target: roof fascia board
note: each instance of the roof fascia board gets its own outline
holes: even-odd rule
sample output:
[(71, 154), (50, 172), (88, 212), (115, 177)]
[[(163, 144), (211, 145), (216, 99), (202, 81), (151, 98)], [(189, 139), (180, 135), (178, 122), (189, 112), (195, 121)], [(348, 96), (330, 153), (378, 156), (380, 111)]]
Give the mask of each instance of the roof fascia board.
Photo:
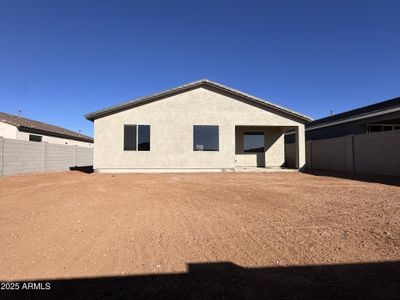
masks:
[(85, 115), (86, 119), (93, 121), (98, 118), (104, 117), (136, 106), (141, 105), (164, 98), (170, 96), (185, 92), (199, 87), (203, 85), (210, 86), (228, 93), (254, 102), (270, 108), (292, 116), (304, 121), (309, 121), (313, 120), (309, 117), (290, 110), (272, 103), (256, 97), (225, 86), (224, 85), (207, 80), (202, 80), (195, 82), (191, 83), (175, 88), (162, 92), (140, 98), (137, 100), (132, 100), (125, 103), (100, 110), (90, 113)]
[(327, 123), (310, 127), (305, 129), (305, 131), (308, 131), (323, 128), (354, 121), (372, 117), (379, 116), (381, 115), (390, 113), (400, 111), (400, 107), (395, 107), (397, 108), (393, 108), (376, 112), (369, 113), (362, 115), (341, 120), (336, 121), (331, 123)]
[(82, 137), (74, 137), (64, 134), (59, 133), (55, 133), (43, 130), (37, 129), (32, 128), (24, 126), (15, 126), (17, 127), (19, 131), (29, 133), (36, 134), (40, 134), (48, 136), (56, 137), (61, 138), (66, 138), (64, 139), (79, 141), (93, 143), (93, 140)]

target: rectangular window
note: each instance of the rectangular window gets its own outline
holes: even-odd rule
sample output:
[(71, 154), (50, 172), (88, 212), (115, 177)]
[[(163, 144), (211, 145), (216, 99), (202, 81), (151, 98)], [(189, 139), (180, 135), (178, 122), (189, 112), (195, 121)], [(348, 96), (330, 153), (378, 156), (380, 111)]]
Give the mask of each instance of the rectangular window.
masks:
[(219, 127), (211, 125), (193, 125), (193, 151), (219, 151)]
[(150, 125), (124, 125), (124, 151), (150, 151)]
[(260, 132), (246, 132), (248, 133), (244, 133), (244, 152), (246, 153), (250, 152), (251, 153), (257, 153), (264, 152), (264, 133)]
[(382, 130), (382, 126), (378, 125), (368, 125), (368, 132), (381, 132)]
[(42, 142), (42, 136), (36, 135), (34, 135), (30, 134), (29, 137), (29, 141), (38, 142)]
[(124, 125), (124, 151), (135, 151), (136, 149), (136, 145), (137, 141), (136, 136), (137, 126), (135, 125)]
[(138, 128), (138, 151), (150, 151), (150, 125), (139, 125)]
[(393, 126), (382, 126), (384, 132), (385, 131), (389, 131), (393, 130)]

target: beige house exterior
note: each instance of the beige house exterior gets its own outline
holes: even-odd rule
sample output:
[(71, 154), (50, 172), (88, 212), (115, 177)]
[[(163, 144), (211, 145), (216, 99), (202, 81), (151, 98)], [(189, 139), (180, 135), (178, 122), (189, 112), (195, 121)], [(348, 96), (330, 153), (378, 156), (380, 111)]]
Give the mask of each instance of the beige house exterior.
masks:
[[(285, 166), (284, 135), (285, 130), (296, 130), (296, 166), (299, 170), (305, 166), (305, 144), (304, 125), (310, 118), (279, 106), (208, 80), (200, 80), (174, 89), (87, 114), (86, 118), (94, 122), (94, 169), (98, 172), (118, 172), (227, 171), (245, 167), (279, 168)], [(150, 140), (149, 151), (125, 151), (124, 146), (127, 136), (124, 132), (125, 125), (147, 125), (150, 131)], [(204, 145), (196, 145), (194, 140), (196, 135), (196, 126), (213, 126), (217, 135), (218, 147), (217, 151), (201, 151)], [(245, 136), (257, 133), (259, 138), (263, 134), (263, 148), (256, 152), (247, 152), (244, 148)]]

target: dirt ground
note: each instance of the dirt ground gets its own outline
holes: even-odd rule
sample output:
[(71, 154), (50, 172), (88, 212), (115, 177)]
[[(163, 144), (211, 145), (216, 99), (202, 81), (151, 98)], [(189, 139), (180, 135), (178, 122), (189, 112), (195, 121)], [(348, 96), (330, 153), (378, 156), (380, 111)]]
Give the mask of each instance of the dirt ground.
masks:
[[(391, 270), (399, 276), (400, 246), (400, 186), (298, 173), (222, 173), (200, 174), (89, 174), (75, 172), (24, 175), (0, 178), (0, 281), (47, 280), (87, 278), (139, 276), (186, 274), (197, 268), (222, 265), (243, 270), (279, 269), (283, 271), (296, 266), (326, 266), (331, 269), (336, 266), (365, 265), (369, 263), (392, 263)], [(385, 280), (390, 286), (388, 297), (400, 291), (398, 284)], [(249, 299), (258, 291), (246, 290)], [(313, 279), (305, 278), (304, 285), (311, 284)]]

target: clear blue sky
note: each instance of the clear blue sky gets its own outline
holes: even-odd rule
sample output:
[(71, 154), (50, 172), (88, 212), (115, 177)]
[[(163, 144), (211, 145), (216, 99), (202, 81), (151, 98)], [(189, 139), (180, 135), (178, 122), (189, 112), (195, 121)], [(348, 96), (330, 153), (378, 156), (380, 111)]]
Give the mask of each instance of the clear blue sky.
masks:
[(55, 124), (92, 135), (92, 123), (84, 119), (84, 114), (110, 105), (203, 78), (213, 80), (317, 118), (328, 115), (331, 109), (335, 113), (395, 97), (400, 95), (400, 1), (369, 0), (263, 1), (148, 1), (71, 1), (38, 1), (0, 0), (0, 111), (16, 114), (20, 108), (23, 116)]

